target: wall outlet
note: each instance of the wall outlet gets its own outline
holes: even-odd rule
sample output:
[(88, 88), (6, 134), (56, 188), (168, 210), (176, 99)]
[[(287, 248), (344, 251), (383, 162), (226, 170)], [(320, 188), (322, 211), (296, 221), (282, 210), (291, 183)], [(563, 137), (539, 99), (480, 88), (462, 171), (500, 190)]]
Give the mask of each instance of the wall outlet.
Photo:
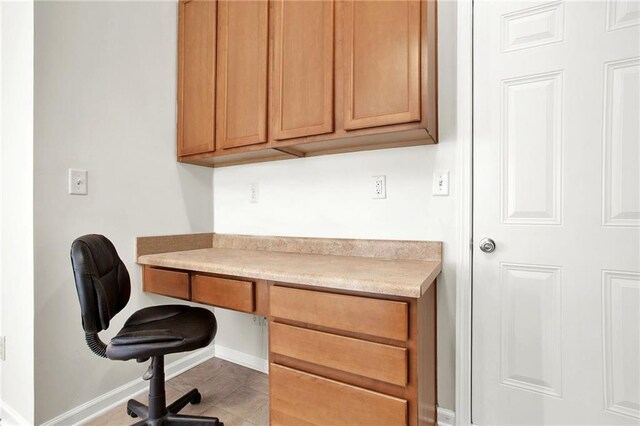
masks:
[(6, 337), (4, 336), (0, 336), (0, 361), (4, 361), (6, 358), (5, 353), (5, 349)]
[(373, 176), (373, 188), (372, 199), (386, 199), (386, 175), (380, 175), (378, 176)]
[(250, 203), (258, 203), (259, 201), (259, 184), (257, 183), (251, 183), (249, 187), (249, 191), (250, 191), (249, 195), (249, 199)]
[(87, 170), (69, 169), (69, 179), (68, 186), (69, 194), (76, 195), (87, 195), (88, 191), (87, 180)]
[(449, 171), (447, 170), (445, 171), (435, 171), (433, 175), (433, 183), (432, 194), (439, 196), (449, 196)]

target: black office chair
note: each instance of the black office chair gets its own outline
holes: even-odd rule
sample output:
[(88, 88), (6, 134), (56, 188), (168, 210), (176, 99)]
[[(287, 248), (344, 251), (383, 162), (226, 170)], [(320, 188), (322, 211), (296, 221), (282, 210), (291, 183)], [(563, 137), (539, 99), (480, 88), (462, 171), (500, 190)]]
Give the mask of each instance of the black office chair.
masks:
[(215, 426), (224, 425), (217, 418), (176, 414), (186, 405), (200, 403), (201, 395), (197, 389), (192, 390), (167, 406), (165, 394), (164, 354), (189, 351), (206, 346), (213, 340), (217, 330), (216, 318), (209, 310), (181, 305), (166, 305), (144, 308), (134, 313), (107, 346), (100, 339), (97, 333), (108, 328), (111, 319), (127, 305), (130, 295), (130, 280), (128, 272), (112, 243), (103, 235), (85, 235), (75, 240), (71, 247), (71, 258), (81, 310), (82, 320), (86, 341), (91, 350), (98, 355), (113, 360), (128, 360), (135, 359), (140, 363), (152, 358), (151, 365), (142, 378), (150, 380), (149, 407), (132, 399), (127, 402), (127, 414), (143, 419), (135, 425), (180, 425), (203, 424)]

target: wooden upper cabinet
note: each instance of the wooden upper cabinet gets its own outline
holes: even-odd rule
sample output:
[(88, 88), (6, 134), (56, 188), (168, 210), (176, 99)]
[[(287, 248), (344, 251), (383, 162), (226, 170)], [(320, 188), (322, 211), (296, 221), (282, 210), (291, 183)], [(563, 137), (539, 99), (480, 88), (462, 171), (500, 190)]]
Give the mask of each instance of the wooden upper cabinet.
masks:
[(216, 50), (216, 2), (205, 0), (188, 0), (179, 2), (179, 53), (178, 64), (178, 152), (178, 156), (209, 152), (214, 150), (214, 123)]
[(333, 126), (334, 28), (334, 0), (308, 1), (274, 0), (273, 5), (273, 37), (274, 41), (273, 54), (272, 95), (273, 139), (281, 140), (333, 132)]
[(344, 128), (348, 130), (411, 122), (420, 120), (420, 68), (421, 2), (416, 0), (374, 1), (346, 0), (344, 4), (343, 34), (344, 70)]
[(437, 143), (437, 0), (179, 0), (178, 143), (178, 160), (201, 165), (220, 166), (360, 150)]
[(216, 121), (216, 139), (218, 148), (230, 148), (263, 143), (267, 142), (267, 82), (268, 30), (268, 4), (266, 0), (247, 1), (218, 0), (218, 45)]

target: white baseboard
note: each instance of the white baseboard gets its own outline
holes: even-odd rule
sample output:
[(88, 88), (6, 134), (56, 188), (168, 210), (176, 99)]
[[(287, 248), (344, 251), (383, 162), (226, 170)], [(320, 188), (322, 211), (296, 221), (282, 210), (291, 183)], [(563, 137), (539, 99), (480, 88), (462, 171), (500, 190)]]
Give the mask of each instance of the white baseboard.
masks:
[(439, 407), (437, 409), (437, 418), (438, 426), (455, 426), (455, 413), (451, 410)]
[[(52, 419), (42, 424), (42, 426), (73, 425), (88, 421), (98, 416), (144, 391), (148, 388), (148, 383), (140, 378), (138, 378), (92, 400), (87, 402)], [(215, 346), (209, 346), (193, 352), (184, 357), (165, 366), (165, 372), (166, 380), (174, 377), (190, 369), (215, 356)], [(6, 426), (3, 422), (2, 426)]]
[(244, 366), (264, 373), (268, 374), (268, 360), (241, 352), (227, 347), (222, 346), (215, 344), (215, 356), (218, 358)]
[(5, 426), (27, 426), (32, 423), (25, 419), (16, 411), (7, 404), (7, 403), (0, 399), (0, 425)]

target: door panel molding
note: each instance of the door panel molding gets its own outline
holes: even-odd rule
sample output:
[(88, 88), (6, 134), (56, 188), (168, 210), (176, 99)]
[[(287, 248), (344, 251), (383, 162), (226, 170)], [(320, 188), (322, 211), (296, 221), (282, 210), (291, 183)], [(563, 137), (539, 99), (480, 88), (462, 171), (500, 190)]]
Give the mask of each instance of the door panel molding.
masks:
[(605, 382), (605, 409), (615, 413), (640, 419), (640, 407), (637, 402), (633, 402), (633, 380), (637, 380), (634, 386), (638, 387), (637, 379), (640, 375), (640, 368), (637, 361), (640, 355), (637, 342), (633, 345), (633, 337), (637, 339), (640, 334), (640, 273), (622, 271), (604, 270), (602, 274), (603, 298), (603, 339)]
[(564, 40), (564, 2), (560, 1), (555, 3), (547, 4), (513, 12), (501, 16), (502, 26), (502, 52), (507, 52), (524, 49), (560, 42)]
[(502, 263), (500, 267), (502, 302), (501, 311), (502, 315), (501, 344), (501, 383), (518, 388), (551, 396), (562, 397), (562, 267), (507, 263)]
[(603, 174), (603, 226), (623, 226), (640, 227), (640, 173), (636, 164), (640, 157), (640, 134), (637, 113), (640, 109), (637, 93), (640, 88), (640, 57), (605, 63), (604, 99)]
[(514, 78), (502, 81), (501, 126), (501, 186), (502, 224), (560, 225), (562, 221), (562, 109), (562, 97), (563, 71), (554, 72)]
[(630, 27), (640, 25), (640, 15), (637, 9), (633, 11), (633, 6), (637, 5), (635, 2), (626, 0), (607, 0), (606, 23), (606, 28), (608, 32)]

